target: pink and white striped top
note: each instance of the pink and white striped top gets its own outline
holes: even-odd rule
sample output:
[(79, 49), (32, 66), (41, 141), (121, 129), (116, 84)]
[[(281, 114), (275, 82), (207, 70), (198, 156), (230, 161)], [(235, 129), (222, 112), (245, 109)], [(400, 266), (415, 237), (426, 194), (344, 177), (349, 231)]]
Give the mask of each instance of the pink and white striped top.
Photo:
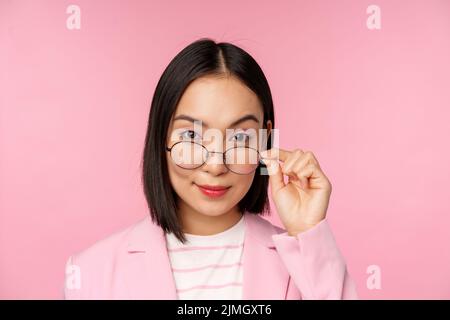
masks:
[(173, 274), (179, 299), (242, 299), (243, 268), (242, 263), (245, 227), (244, 220), (245, 215), (243, 215), (239, 222), (223, 232), (217, 234), (205, 236), (185, 234), (188, 241), (183, 245), (172, 233), (166, 234), (166, 241)]

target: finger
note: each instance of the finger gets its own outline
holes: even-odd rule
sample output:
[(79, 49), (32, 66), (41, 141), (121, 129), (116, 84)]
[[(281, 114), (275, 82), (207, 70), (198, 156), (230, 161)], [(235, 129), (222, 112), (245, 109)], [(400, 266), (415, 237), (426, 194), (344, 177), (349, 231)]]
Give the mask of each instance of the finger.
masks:
[(308, 186), (312, 186), (316, 185), (321, 182), (324, 181), (328, 180), (324, 174), (319, 167), (314, 164), (307, 164), (307, 165), (301, 168), (296, 174), (299, 178), (300, 180), (304, 180), (308, 181)]
[[(288, 160), (284, 168), (283, 169), (283, 173), (291, 177), (297, 177), (303, 187), (305, 188), (309, 186), (309, 180), (310, 176), (303, 177), (301, 173), (305, 167), (309, 165), (313, 165), (317, 169), (310, 173), (316, 175), (310, 178), (318, 177), (321, 173), (321, 169), (316, 159), (311, 151), (302, 152), (297, 150), (293, 151), (297, 156), (292, 158)], [(289, 181), (294, 180), (294, 178)]]
[(302, 175), (302, 171), (305, 167), (309, 165), (309, 160), (307, 157), (303, 157), (296, 163), (291, 167), (287, 170), (290, 175), (295, 175), (300, 181), (303, 188), (307, 188), (309, 185), (309, 176), (306, 176)]
[(308, 179), (300, 176), (296, 173), (302, 168), (308, 164), (308, 157), (305, 157), (305, 153), (301, 150), (297, 150), (293, 152), (293, 156), (289, 158), (282, 168), (283, 174), (289, 176), (289, 182), (292, 182), (298, 180), (300, 181), (300, 186), (305, 190), (308, 186)]
[(267, 159), (262, 159), (262, 161), (266, 164), (267, 170), (269, 174), (269, 182), (271, 186), (271, 189), (273, 194), (284, 187), (285, 185), (282, 171), (280, 165), (276, 159)]
[(316, 166), (312, 164), (309, 164), (296, 171), (296, 174), (300, 180), (305, 181), (303, 180), (308, 180), (309, 178), (313, 176), (316, 170)]
[(304, 159), (303, 154), (304, 154), (302, 150), (298, 149), (292, 151), (290, 155), (283, 164), (282, 171), (286, 174), (290, 172), (292, 167), (296, 165), (296, 164), (300, 162)]
[(285, 167), (282, 169), (287, 173), (289, 173), (297, 171), (309, 164), (313, 164), (316, 165), (320, 170), (320, 166), (318, 162), (314, 156), (312, 152), (308, 151), (304, 152), (298, 149), (293, 152), (293, 154), (297, 156), (291, 158), (285, 163)]
[(272, 147), (271, 149), (261, 152), (261, 156), (264, 158), (277, 159), (284, 162), (285, 161), (287, 160), (292, 153), (291, 151), (285, 150), (280, 148)]
[(320, 168), (319, 162), (318, 161), (314, 155), (311, 151), (306, 151), (304, 152), (305, 158), (306, 156), (309, 160), (309, 162), (314, 164), (318, 167)]

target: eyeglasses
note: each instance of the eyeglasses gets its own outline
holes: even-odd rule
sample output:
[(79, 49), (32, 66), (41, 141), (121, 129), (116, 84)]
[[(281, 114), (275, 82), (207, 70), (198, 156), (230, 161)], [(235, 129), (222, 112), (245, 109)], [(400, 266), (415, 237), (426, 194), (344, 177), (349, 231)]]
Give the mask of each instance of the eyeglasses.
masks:
[(223, 155), (223, 162), (229, 170), (237, 174), (249, 174), (256, 170), (260, 163), (261, 157), (258, 150), (250, 147), (238, 146), (232, 147), (223, 152), (211, 152), (206, 149), (206, 147), (198, 143), (190, 141), (180, 141), (175, 143), (172, 147), (166, 147), (166, 150), (169, 151), (172, 159), (179, 167), (186, 169), (195, 169), (201, 167), (208, 159), (212, 153), (218, 153)]

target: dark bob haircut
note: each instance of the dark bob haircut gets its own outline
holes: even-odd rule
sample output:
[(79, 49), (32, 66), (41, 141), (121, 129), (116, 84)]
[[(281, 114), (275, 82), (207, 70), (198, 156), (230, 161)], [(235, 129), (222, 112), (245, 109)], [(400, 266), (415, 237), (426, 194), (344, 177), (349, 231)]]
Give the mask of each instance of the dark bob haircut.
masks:
[[(272, 96), (266, 77), (257, 62), (244, 50), (232, 44), (224, 42), (216, 43), (208, 38), (202, 38), (187, 46), (174, 57), (164, 71), (156, 87), (149, 114), (147, 130), (142, 160), (142, 181), (144, 192), (152, 220), (156, 223), (167, 233), (172, 233), (184, 244), (186, 240), (178, 218), (178, 197), (170, 183), (165, 149), (170, 121), (185, 90), (191, 82), (198, 78), (209, 75), (230, 75), (239, 79), (258, 96), (264, 112), (264, 123), (263, 128), (267, 129), (267, 121), (271, 120), (273, 129), (275, 123)], [(242, 213), (247, 212), (254, 214), (270, 213), (270, 208), (268, 196), (268, 185), (269, 175), (259, 174), (259, 167), (256, 172), (250, 189), (237, 205)], [(270, 150), (272, 138), (268, 138), (266, 148)]]

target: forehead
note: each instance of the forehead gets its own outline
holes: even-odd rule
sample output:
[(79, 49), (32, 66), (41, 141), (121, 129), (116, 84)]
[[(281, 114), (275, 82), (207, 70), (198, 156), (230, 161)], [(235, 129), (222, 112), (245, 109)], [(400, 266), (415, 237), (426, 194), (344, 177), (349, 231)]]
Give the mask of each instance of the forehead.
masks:
[(219, 128), (225, 128), (243, 115), (254, 114), (258, 119), (261, 125), (263, 121), (263, 109), (256, 94), (235, 77), (229, 76), (207, 76), (195, 80), (188, 86), (179, 102), (177, 109), (173, 117), (184, 114), (207, 123), (210, 127)]

